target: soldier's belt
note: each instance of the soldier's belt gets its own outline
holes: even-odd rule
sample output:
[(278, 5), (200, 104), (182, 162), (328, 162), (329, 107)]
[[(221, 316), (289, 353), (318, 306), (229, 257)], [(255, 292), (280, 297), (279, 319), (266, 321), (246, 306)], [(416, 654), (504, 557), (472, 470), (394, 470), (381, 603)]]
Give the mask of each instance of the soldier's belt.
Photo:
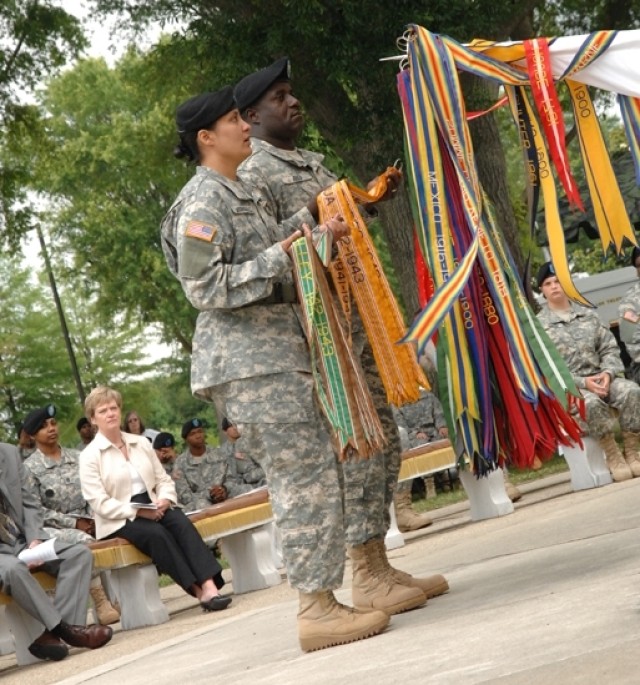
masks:
[(282, 303), (294, 303), (298, 302), (298, 299), (295, 285), (286, 283), (275, 283), (271, 294), (267, 297), (251, 303), (251, 305), (284, 304)]

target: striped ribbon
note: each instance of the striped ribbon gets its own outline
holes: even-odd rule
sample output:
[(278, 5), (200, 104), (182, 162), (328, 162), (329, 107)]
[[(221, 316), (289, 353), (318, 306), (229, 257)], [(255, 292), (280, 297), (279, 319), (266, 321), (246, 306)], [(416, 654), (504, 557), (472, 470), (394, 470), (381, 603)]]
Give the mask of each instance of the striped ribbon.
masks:
[(390, 170), (378, 177), (375, 186), (366, 191), (342, 179), (318, 196), (319, 217), (324, 222), (339, 213), (350, 227), (350, 235), (337, 241), (339, 258), (332, 263), (331, 274), (344, 312), (348, 315), (350, 298), (354, 299), (372, 349), (377, 367), (386, 392), (388, 402), (398, 406), (418, 400), (420, 387), (429, 387), (426, 377), (418, 363), (414, 346), (409, 343), (397, 344), (404, 337), (406, 330), (402, 315), (386, 277), (376, 250), (357, 205), (375, 202), (386, 192)]
[(316, 387), (322, 408), (334, 431), (341, 460), (351, 456), (366, 458), (383, 447), (386, 440), (362, 370), (350, 348), (334, 307), (334, 300), (325, 275), (323, 266), (310, 239), (302, 238), (294, 242), (292, 249), (294, 275), (302, 310), (305, 332), (309, 344)]
[(572, 174), (566, 149), (564, 119), (555, 86), (551, 69), (548, 38), (536, 38), (524, 41), (525, 54), (532, 95), (537, 108), (538, 115), (545, 133), (552, 160), (570, 203), (575, 204), (580, 210), (585, 211), (580, 197), (577, 184)]
[[(554, 396), (544, 377), (549, 373), (564, 402), (567, 390), (576, 390), (565, 364), (553, 354), (542, 349), (545, 339), (536, 326), (507, 250), (501, 244), (489, 203), (480, 187), (451, 42), (414, 26), (407, 50), (409, 68), (398, 75), (398, 89), (403, 108), (410, 186), (415, 194), (416, 226), (421, 251), (436, 286), (435, 293), (404, 339), (415, 339), (421, 351), (438, 327), (438, 371), (450, 431), (471, 459), (475, 473), (481, 475), (492, 469), (505, 453), (504, 446), (509, 444), (509, 430), (514, 430), (518, 437), (517, 464), (531, 464), (536, 455), (547, 459), (569, 435), (579, 435), (579, 430)], [(521, 85), (527, 77), (511, 66), (513, 83)], [(483, 55), (467, 54), (468, 62), (483, 63)], [(545, 407), (540, 420), (536, 420), (538, 406)]]
[(618, 95), (618, 100), (627, 138), (633, 158), (636, 176), (636, 184), (640, 186), (640, 98), (636, 98), (622, 95)]
[[(545, 221), (551, 249), (551, 258), (562, 286), (572, 300), (589, 305), (588, 301), (580, 295), (572, 282), (566, 258), (566, 250), (554, 183), (554, 191), (548, 187), (553, 181), (547, 145), (556, 158), (556, 166), (570, 199), (576, 202), (580, 199), (573, 194), (574, 182), (567, 177), (570, 172), (566, 158), (562, 152), (563, 144), (562, 114), (559, 110), (549, 67), (547, 48), (552, 42), (539, 39), (532, 43), (495, 44), (489, 41), (474, 41), (465, 47), (444, 36), (443, 41), (451, 52), (458, 68), (505, 86), (505, 90), (525, 90), (517, 87), (531, 86), (534, 92), (537, 80), (547, 89), (538, 100), (538, 109), (543, 115), (542, 120), (551, 119), (547, 137), (534, 108), (528, 106), (525, 116), (535, 128), (541, 141), (536, 144), (537, 151), (544, 149), (544, 166), (539, 163), (544, 202)], [(626, 238), (635, 244), (637, 239), (628, 229), (628, 222), (624, 220), (616, 224), (608, 219), (619, 214), (611, 206), (618, 200), (608, 200), (610, 187), (616, 193), (617, 183), (609, 162), (604, 161), (607, 154), (600, 143), (600, 137), (593, 126), (576, 115), (575, 119), (578, 130), (582, 129), (581, 141), (583, 160), (592, 160), (593, 173), (589, 187), (594, 206), (602, 203), (601, 197), (607, 202), (607, 210), (595, 214), (603, 245), (612, 244), (619, 255)], [(598, 31), (588, 35), (558, 81), (572, 80), (575, 75), (603, 55), (615, 39), (617, 31)], [(640, 103), (637, 98), (619, 96), (620, 106), (636, 169), (637, 181), (640, 186)], [(537, 162), (531, 160), (530, 151), (522, 135), (523, 117), (517, 120), (526, 157), (526, 176), (530, 177)], [(536, 206), (532, 204), (533, 196), (528, 194), (530, 222), (534, 220)], [(532, 79), (527, 70), (527, 49), (530, 55)], [(512, 96), (511, 101), (512, 111), (516, 117)]]

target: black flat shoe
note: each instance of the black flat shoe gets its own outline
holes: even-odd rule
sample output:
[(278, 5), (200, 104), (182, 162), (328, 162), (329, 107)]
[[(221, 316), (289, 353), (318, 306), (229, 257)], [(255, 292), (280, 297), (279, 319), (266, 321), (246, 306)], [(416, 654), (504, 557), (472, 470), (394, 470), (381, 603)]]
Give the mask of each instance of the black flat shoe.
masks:
[(200, 604), (204, 612), (219, 611), (224, 610), (231, 604), (232, 598), (228, 596), (222, 596), (218, 595), (209, 600), (205, 602), (201, 602)]

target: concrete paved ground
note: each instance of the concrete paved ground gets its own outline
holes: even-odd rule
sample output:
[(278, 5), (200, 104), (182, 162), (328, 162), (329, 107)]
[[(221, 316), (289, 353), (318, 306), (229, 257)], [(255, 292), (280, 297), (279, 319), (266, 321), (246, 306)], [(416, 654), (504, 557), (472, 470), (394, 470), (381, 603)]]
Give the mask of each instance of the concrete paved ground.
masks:
[[(452, 592), (429, 602), (426, 607), (395, 617), (384, 634), (352, 644), (304, 655), (298, 648), (295, 623), (296, 595), (287, 585), (235, 597), (231, 610), (204, 616), (189, 598), (172, 588), (162, 590), (173, 617), (168, 624), (133, 631), (117, 632), (109, 646), (94, 652), (74, 650), (66, 661), (17, 668), (12, 657), (0, 657), (1, 685), (47, 683), (104, 685), (232, 683), (236, 685), (345, 684), (369, 685), (420, 682), (439, 684), (495, 683), (514, 685), (549, 683), (568, 685), (640, 683), (636, 651), (640, 634), (640, 479), (573, 494), (566, 473), (520, 487), (526, 493), (511, 516), (471, 523), (466, 503), (435, 511), (433, 527), (406, 536), (406, 546), (389, 554), (395, 565), (415, 574), (446, 573)], [(349, 568), (338, 599), (349, 601)]]

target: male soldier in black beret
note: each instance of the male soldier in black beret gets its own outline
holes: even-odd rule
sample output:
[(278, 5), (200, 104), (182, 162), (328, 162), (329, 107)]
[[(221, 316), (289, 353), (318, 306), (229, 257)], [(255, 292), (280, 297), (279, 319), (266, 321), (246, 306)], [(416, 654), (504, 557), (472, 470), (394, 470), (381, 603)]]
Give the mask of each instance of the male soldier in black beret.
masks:
[[(354, 605), (362, 609), (383, 609), (390, 615), (423, 605), (428, 597), (436, 596), (448, 590), (447, 580), (440, 575), (423, 578), (415, 578), (391, 567), (387, 560), (384, 538), (390, 524), (389, 509), (393, 502), (401, 460), (401, 446), (397, 428), (368, 343), (361, 331), (354, 333), (354, 349), (359, 356), (388, 442), (387, 449), (368, 460), (348, 461), (343, 466), (346, 497), (345, 517), (347, 545), (353, 568), (352, 592)], [(281, 222), (294, 217), (315, 227), (318, 216), (316, 198), (320, 192), (337, 181), (336, 176), (324, 166), (321, 154), (298, 148), (296, 144), (305, 124), (300, 103), (293, 93), (288, 58), (282, 57), (271, 65), (244, 78), (235, 86), (234, 93), (238, 107), (243, 117), (251, 126), (253, 154), (240, 166), (239, 175), (246, 184), (256, 189), (277, 221)], [(401, 178), (399, 170), (394, 177), (388, 195), (392, 197)]]

